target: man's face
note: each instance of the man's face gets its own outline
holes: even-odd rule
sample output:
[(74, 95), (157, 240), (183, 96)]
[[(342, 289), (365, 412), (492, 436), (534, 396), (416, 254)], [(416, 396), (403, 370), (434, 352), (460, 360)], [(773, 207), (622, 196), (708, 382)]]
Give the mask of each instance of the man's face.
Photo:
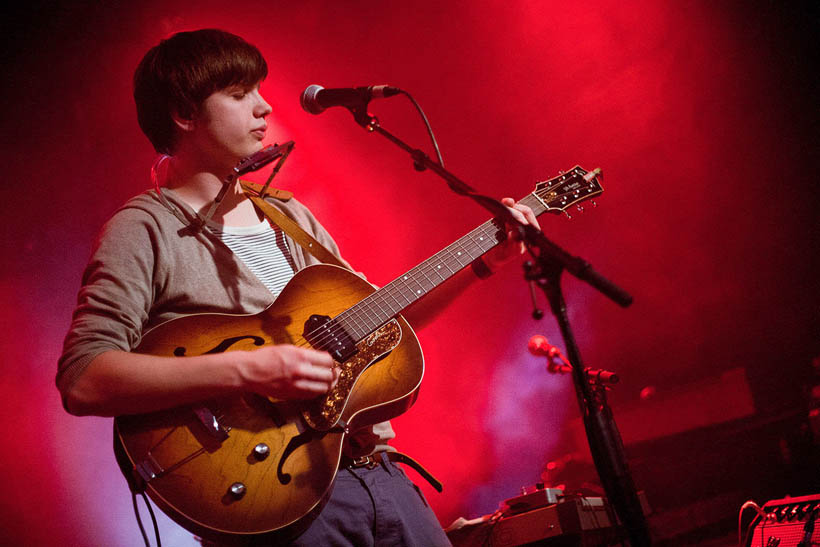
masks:
[(273, 110), (260, 93), (259, 84), (252, 87), (237, 85), (215, 92), (204, 101), (194, 120), (194, 130), (192, 137), (197, 143), (197, 147), (203, 154), (207, 154), (210, 160), (232, 166), (241, 159), (258, 151), (263, 147), (262, 142), (267, 128), (266, 117)]

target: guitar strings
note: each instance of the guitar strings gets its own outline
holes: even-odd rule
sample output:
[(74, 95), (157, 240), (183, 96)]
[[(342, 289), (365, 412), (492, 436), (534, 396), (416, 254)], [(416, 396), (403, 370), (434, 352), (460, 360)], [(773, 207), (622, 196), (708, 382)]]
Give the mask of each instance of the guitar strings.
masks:
[[(483, 249), (481, 245), (473, 240), (481, 232), (485, 232), (482, 237), (489, 237), (490, 233), (499, 231), (492, 221), (487, 221), (443, 250), (423, 262), (377, 291), (369, 295), (353, 307), (341, 313), (332, 320), (334, 324), (329, 327), (322, 325), (326, 332), (316, 338), (313, 345), (319, 348), (345, 332), (345, 327), (354, 327), (357, 332), (353, 334), (360, 339), (372, 332), (391, 319), (410, 304), (454, 275), (470, 262), (460, 263), (457, 258), (463, 253), (468, 254), (480, 249), (482, 254), (497, 244), (493, 238), (494, 243), (488, 249)], [(411, 298), (400, 287), (402, 281), (417, 278), (423, 275), (431, 287), (425, 288), (421, 281), (415, 281), (418, 287)], [(400, 305), (400, 309), (395, 310), (387, 304), (387, 296)], [(444, 275), (438, 270), (441, 264), (446, 265), (450, 273)], [(307, 340), (319, 330), (319, 328), (304, 334)], [(434, 272), (440, 279), (437, 283), (433, 282), (431, 276)], [(379, 315), (379, 319), (371, 320), (372, 325), (367, 325), (367, 319)], [(449, 265), (448, 260), (458, 265), (457, 269)], [(396, 296), (402, 297), (406, 302), (402, 304)], [(354, 326), (351, 322), (358, 323)]]
[[(487, 232), (497, 233), (498, 229), (493, 220), (489, 220), (444, 249), (389, 283), (381, 289), (369, 295), (357, 304), (330, 320), (334, 323), (328, 327), (325, 325), (304, 334), (305, 341), (296, 345), (302, 347), (313, 347), (321, 349), (330, 342), (345, 334), (350, 335), (351, 320), (357, 323), (363, 323), (365, 328), (363, 333), (354, 335), (360, 340), (400, 313), (400, 309), (394, 313), (387, 313), (381, 303), (386, 301), (386, 297), (390, 297), (404, 309), (416, 300), (454, 275), (468, 264), (461, 264), (456, 260), (459, 267), (454, 271), (446, 261), (459, 256), (455, 249), (460, 245), (466, 251), (465, 245), (470, 244), (485, 253), (495, 246), (497, 242), (483, 250), (480, 245), (474, 241), (474, 236), (484, 230), (486, 236), (493, 235)], [(426, 290), (421, 282), (417, 281), (419, 287), (412, 300), (401, 292), (399, 280), (408, 280), (422, 274), (432, 286)], [(363, 313), (367, 308), (372, 313), (368, 316), (381, 315), (382, 319), (375, 321), (373, 327), (367, 326), (365, 318), (369, 315)], [(556, 194), (551, 203), (577, 192), (576, 190)], [(534, 193), (523, 198), (520, 203), (532, 197), (540, 205), (544, 206), (543, 202)], [(316, 338), (312, 344), (306, 340), (323, 328), (325, 332)], [(444, 277), (438, 270), (442, 264), (452, 271)], [(443, 278), (437, 283), (433, 283), (428, 273), (434, 273)], [(403, 306), (396, 297), (397, 293), (407, 301)], [(559, 186), (566, 186), (566, 181)], [(378, 305), (378, 312), (373, 308)], [(576, 177), (570, 177), (570, 181)], [(388, 305), (388, 311), (392, 311)]]
[[(351, 308), (340, 314), (334, 320), (337, 324), (343, 323), (342, 327), (352, 327), (362, 332), (354, 333), (361, 338), (374, 331), (416, 300), (454, 275), (470, 262), (457, 259), (464, 252), (470, 254), (478, 250), (478, 256), (485, 253), (498, 243), (492, 236), (500, 230), (494, 220), (489, 220), (444, 249), (393, 281), (378, 291), (370, 295)], [(314, 340), (318, 348), (340, 333), (337, 327)], [(407, 295), (408, 291), (401, 288), (401, 281), (410, 280), (416, 281), (417, 288), (411, 297)], [(529, 200), (533, 207), (543, 207), (543, 203), (531, 193), (520, 201)], [(389, 297), (398, 305), (398, 310), (388, 304)], [(367, 319), (375, 316), (381, 316), (375, 320), (371, 320), (369, 326)], [(426, 278), (429, 287), (425, 287), (422, 277)], [(315, 334), (316, 330), (306, 333), (306, 337)], [(445, 266), (449, 272), (441, 272), (441, 266)], [(435, 277), (441, 278), (434, 282)]]

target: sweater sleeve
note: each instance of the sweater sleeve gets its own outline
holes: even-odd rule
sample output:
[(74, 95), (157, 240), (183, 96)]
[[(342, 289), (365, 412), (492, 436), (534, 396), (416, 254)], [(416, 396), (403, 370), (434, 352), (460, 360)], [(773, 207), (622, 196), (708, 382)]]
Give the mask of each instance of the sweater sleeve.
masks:
[(117, 212), (104, 226), (94, 245), (89, 262), (84, 272), (76, 306), (58, 363), (56, 382), (64, 401), (67, 392), (92, 360), (101, 353), (112, 350), (130, 351), (139, 343), (143, 326), (148, 319), (154, 298), (159, 233), (151, 215), (142, 210), (125, 208)]

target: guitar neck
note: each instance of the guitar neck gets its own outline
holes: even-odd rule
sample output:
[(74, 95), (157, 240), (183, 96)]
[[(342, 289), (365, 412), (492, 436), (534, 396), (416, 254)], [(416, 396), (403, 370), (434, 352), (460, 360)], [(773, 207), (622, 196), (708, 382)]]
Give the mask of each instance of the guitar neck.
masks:
[[(355, 341), (360, 340), (400, 313), (409, 306), (429, 293), (478, 258), (500, 243), (500, 239), (504, 236), (502, 227), (494, 220), (488, 220), (450, 245), (381, 288), (335, 318)], [(530, 194), (518, 202), (531, 208), (537, 216), (549, 209), (535, 194)]]

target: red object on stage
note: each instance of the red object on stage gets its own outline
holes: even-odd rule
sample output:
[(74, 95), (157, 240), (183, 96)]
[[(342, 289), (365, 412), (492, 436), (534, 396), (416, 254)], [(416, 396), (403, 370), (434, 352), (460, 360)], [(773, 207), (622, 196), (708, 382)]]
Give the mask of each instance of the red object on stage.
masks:
[(766, 546), (791, 547), (813, 546), (820, 543), (820, 494), (769, 501), (763, 506), (763, 510), (768, 516), (765, 520), (757, 517), (751, 542), (748, 547)]

